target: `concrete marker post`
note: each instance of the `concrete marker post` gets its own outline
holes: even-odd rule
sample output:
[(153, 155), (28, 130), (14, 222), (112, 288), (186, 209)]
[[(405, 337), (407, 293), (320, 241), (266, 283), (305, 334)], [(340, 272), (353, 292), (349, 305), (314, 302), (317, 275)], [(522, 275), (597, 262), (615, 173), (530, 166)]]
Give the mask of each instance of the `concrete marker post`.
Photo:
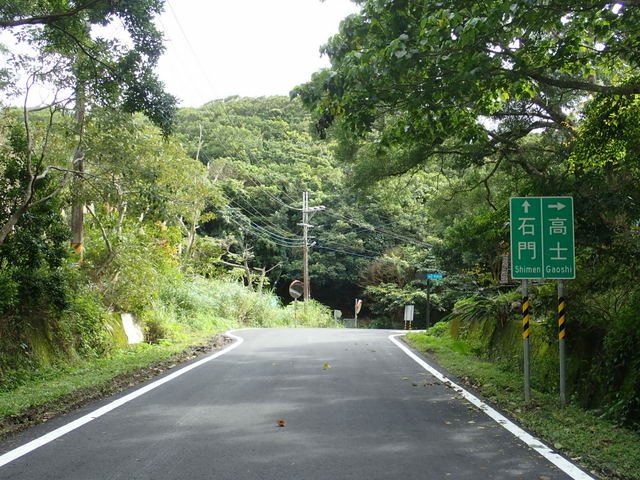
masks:
[(355, 327), (357, 330), (358, 326), (358, 298), (355, 299), (354, 310), (354, 317)]

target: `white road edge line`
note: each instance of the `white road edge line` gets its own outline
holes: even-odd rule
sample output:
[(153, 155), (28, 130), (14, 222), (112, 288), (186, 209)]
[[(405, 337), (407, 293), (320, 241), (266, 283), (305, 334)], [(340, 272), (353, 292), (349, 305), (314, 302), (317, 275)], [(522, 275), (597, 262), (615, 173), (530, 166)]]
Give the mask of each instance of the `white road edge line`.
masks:
[(539, 440), (518, 426), (467, 390), (453, 382), (414, 353), (405, 345), (400, 342), (397, 337), (404, 336), (406, 333), (390, 335), (388, 338), (408, 356), (444, 384), (446, 384), (472, 404), (481, 410), (500, 425), (531, 448), (548, 460), (565, 473), (575, 480), (595, 480), (595, 479), (544, 444)]
[(229, 332), (223, 334), (235, 340), (233, 344), (213, 354), (186, 366), (166, 376), (130, 393), (71, 422), (8, 452), (0, 456), (0, 467), (5, 465), (53, 441), (125, 404), (186, 373), (231, 351), (241, 345), (244, 340), (240, 337), (234, 335)]

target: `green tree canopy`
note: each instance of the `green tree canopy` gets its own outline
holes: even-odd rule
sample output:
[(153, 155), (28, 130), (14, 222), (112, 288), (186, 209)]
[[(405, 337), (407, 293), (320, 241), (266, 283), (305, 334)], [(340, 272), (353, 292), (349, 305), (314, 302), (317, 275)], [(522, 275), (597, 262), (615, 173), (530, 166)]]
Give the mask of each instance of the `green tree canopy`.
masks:
[(487, 161), (500, 163), (506, 159), (531, 172), (537, 169), (521, 153), (527, 147), (521, 143), (531, 132), (541, 132), (549, 139), (542, 147), (547, 150), (556, 150), (573, 135), (576, 108), (591, 93), (632, 95), (640, 92), (637, 76), (638, 58), (634, 53), (640, 40), (637, 30), (638, 14), (635, 2), (612, 3), (603, 1), (573, 2), (546, 0), (523, 2), (449, 0), (393, 1), (369, 0), (362, 3), (362, 12), (344, 19), (339, 32), (322, 49), (331, 59), (331, 69), (316, 73), (310, 82), (295, 89), (293, 93), (314, 109), (320, 132), (337, 121), (344, 128), (373, 143), (375, 156), (387, 163), (373, 178), (402, 173), (431, 160), (446, 158), (459, 166), (479, 165)]
[(13, 42), (29, 44), (34, 51), (34, 55), (8, 55), (11, 66), (17, 71), (61, 88), (75, 88), (74, 82), (79, 81), (90, 98), (99, 103), (120, 107), (129, 112), (142, 112), (166, 133), (170, 131), (177, 100), (165, 91), (153, 69), (163, 51), (162, 36), (154, 24), (154, 19), (163, 9), (164, 0), (128, 0), (115, 2), (106, 0), (43, 0), (37, 2), (17, 1), (5, 2), (0, 13), (0, 29), (14, 33)]

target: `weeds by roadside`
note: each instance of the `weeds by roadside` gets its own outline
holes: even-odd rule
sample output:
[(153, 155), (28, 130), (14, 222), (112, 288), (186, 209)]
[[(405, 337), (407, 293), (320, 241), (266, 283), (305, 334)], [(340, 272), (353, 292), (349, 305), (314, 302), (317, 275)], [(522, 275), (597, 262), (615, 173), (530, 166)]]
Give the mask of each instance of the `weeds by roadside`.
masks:
[(283, 306), (273, 293), (252, 291), (237, 283), (195, 278), (191, 282), (164, 294), (153, 304), (154, 308), (143, 313), (142, 320), (148, 342), (125, 348), (112, 348), (102, 355), (69, 358), (61, 356), (49, 365), (39, 365), (0, 372), (0, 438), (75, 408), (97, 398), (109, 395), (146, 380), (183, 361), (212, 349), (212, 338), (224, 330), (245, 327), (336, 327), (330, 309), (316, 302), (309, 302), (306, 307)]

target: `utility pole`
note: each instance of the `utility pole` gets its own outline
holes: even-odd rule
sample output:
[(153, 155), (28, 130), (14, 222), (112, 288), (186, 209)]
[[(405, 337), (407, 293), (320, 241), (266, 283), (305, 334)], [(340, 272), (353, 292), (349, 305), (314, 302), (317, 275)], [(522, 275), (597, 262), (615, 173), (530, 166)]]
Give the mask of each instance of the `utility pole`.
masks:
[(303, 299), (306, 303), (310, 298), (309, 262), (309, 252), (308, 229), (314, 227), (308, 223), (314, 213), (324, 210), (324, 206), (309, 207), (309, 196), (308, 192), (303, 192), (302, 205), (302, 223), (300, 224), (303, 228)]
[(309, 270), (308, 259), (309, 255), (308, 248), (309, 250), (308, 241), (308, 231), (309, 227), (308, 218), (308, 192), (303, 192), (302, 222), (303, 230), (303, 299), (306, 303), (310, 298), (310, 289)]

